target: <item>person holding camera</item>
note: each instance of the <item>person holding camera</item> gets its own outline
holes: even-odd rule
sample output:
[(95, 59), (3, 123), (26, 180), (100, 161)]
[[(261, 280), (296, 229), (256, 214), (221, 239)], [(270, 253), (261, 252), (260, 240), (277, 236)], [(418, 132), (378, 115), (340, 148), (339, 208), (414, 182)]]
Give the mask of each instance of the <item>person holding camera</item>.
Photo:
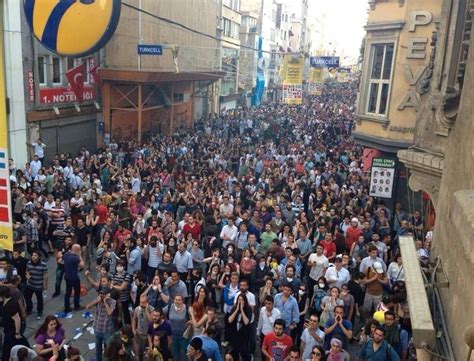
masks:
[(95, 337), (96, 361), (102, 361), (103, 346), (105, 348), (111, 335), (113, 327), (112, 315), (115, 309), (117, 301), (116, 301), (110, 297), (110, 289), (107, 285), (100, 288), (98, 297), (86, 306), (87, 309), (94, 309), (94, 315), (93, 326)]

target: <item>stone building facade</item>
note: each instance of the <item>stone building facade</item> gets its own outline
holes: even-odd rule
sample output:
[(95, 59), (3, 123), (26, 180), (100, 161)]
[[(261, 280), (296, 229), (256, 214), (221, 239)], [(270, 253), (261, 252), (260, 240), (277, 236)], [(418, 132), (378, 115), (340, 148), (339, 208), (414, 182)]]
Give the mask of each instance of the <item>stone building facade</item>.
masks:
[(474, 2), (470, 0), (444, 0), (442, 4), (441, 16), (432, 37), (433, 48), (428, 67), (424, 74), (420, 85), (423, 93), (420, 97), (414, 136), (414, 145), (410, 149), (398, 151), (398, 157), (410, 171), (409, 185), (414, 190), (423, 190), (430, 195), (436, 210), (436, 220), (433, 242), (433, 260), (440, 259), (440, 273), (446, 277), (447, 287), (439, 288), (455, 359), (464, 360), (470, 349), (465, 342), (466, 331), (474, 325), (474, 290), (471, 286), (474, 274), (474, 113), (472, 97), (474, 89), (474, 45), (471, 37), (472, 17), (474, 13)]

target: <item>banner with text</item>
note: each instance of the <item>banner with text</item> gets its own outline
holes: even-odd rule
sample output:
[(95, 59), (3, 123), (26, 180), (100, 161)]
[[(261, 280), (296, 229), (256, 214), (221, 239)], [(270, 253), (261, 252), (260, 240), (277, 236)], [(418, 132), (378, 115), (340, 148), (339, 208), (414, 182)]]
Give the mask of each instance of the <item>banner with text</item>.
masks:
[[(8, 136), (6, 104), (5, 100), (0, 102), (0, 249), (13, 251), (13, 233), (12, 222), (11, 201), (11, 197), (8, 156)], [(1, 37), (0, 42), (0, 99), (6, 99), (5, 82), (3, 47), (3, 37)], [(0, 20), (1, 24), (1, 28), (3, 31), (3, 20)]]
[(303, 92), (303, 88), (302, 84), (283, 84), (282, 93), (282, 99), (283, 103), (291, 105), (298, 104), (302, 104)]
[(391, 198), (392, 196), (395, 172), (395, 167), (396, 163), (395, 159), (378, 157), (374, 157), (372, 160), (371, 174), (370, 185), (370, 196), (378, 197), (383, 198)]
[(309, 81), (315, 83), (323, 83), (324, 81), (324, 69), (322, 68), (311, 68), (310, 72), (310, 76)]
[(322, 95), (323, 85), (324, 84), (318, 83), (311, 82), (307, 83), (307, 93), (310, 95), (314, 95), (318, 96)]
[(297, 55), (284, 55), (283, 76), (283, 84), (302, 84), (303, 80), (304, 68), (304, 57)]

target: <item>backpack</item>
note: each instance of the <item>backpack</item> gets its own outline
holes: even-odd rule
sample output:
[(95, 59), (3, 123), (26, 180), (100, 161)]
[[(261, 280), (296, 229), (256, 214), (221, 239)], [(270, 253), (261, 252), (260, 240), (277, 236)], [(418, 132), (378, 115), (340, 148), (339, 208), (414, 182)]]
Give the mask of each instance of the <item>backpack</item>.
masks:
[(316, 291), (315, 291), (313, 300), (313, 306), (316, 311), (319, 312), (321, 311), (321, 306), (322, 300), (327, 294), (325, 290), (317, 288), (319, 289)]

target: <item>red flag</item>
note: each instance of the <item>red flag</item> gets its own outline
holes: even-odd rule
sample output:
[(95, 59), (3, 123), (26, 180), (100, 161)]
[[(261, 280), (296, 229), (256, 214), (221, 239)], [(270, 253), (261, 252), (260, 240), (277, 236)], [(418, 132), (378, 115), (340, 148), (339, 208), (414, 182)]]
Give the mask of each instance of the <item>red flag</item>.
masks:
[(100, 80), (99, 69), (99, 65), (97, 64), (92, 64), (91, 63), (89, 72), (92, 77), (93, 77), (94, 81), (94, 83), (100, 86)]
[(72, 90), (76, 96), (77, 100), (80, 102), (84, 101), (83, 100), (84, 84), (84, 69), (85, 71), (84, 63), (81, 63), (81, 64), (74, 68), (73, 68), (66, 72), (66, 76), (68, 80)]

